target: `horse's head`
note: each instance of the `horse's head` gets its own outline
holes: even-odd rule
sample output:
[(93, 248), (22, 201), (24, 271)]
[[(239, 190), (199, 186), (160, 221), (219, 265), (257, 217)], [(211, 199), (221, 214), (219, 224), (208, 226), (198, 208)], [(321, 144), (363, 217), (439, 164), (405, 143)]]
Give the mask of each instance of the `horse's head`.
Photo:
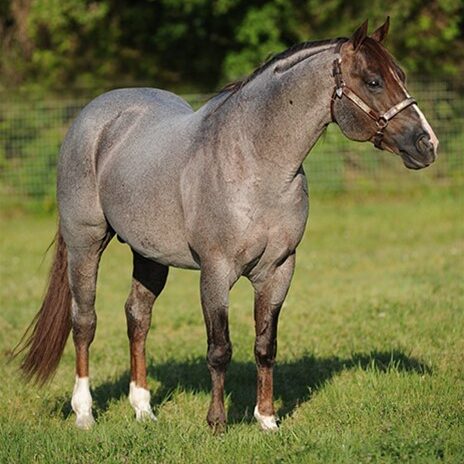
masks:
[(340, 46), (340, 58), (333, 62), (333, 73), (335, 81), (335, 88), (332, 104), (332, 116), (344, 134), (352, 140), (373, 142), (376, 147), (401, 155), (405, 166), (411, 169), (421, 169), (433, 163), (437, 155), (438, 139), (414, 100), (408, 93), (405, 86), (405, 74), (381, 43), (388, 32), (389, 22), (388, 17), (386, 22), (370, 36), (367, 35), (367, 21), (357, 29), (351, 38)]

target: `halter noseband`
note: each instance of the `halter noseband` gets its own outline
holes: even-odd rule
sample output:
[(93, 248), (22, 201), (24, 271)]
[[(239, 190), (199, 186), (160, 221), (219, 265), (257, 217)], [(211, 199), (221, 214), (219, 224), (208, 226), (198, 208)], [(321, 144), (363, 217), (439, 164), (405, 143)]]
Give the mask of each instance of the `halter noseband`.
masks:
[[(354, 92), (347, 86), (342, 77), (341, 64), (341, 58), (334, 59), (332, 74), (335, 80), (335, 86), (331, 101), (331, 110), (332, 118), (335, 122), (333, 107), (334, 103), (337, 98), (341, 99), (344, 95), (366, 114), (376, 123), (377, 129), (374, 135), (368, 139), (373, 139), (374, 146), (380, 150), (385, 129), (391, 119), (408, 107), (416, 102), (414, 98), (410, 97), (407, 98), (392, 107), (384, 113), (380, 113), (372, 108)], [(340, 43), (336, 50), (336, 54), (340, 52), (341, 44)]]

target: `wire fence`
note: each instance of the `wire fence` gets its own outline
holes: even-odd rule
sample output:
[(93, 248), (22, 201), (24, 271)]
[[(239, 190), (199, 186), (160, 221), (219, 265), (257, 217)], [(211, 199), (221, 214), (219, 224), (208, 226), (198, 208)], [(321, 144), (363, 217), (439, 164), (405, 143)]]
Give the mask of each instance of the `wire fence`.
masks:
[[(440, 156), (436, 163), (426, 170), (412, 172), (405, 169), (400, 159), (392, 154), (374, 149), (371, 144), (351, 142), (344, 137), (336, 125), (332, 124), (321, 138), (306, 160), (305, 169), (312, 190), (344, 191), (351, 189), (380, 188), (387, 185), (397, 188), (418, 183), (453, 182), (464, 178), (464, 159), (462, 155), (464, 144), (464, 95), (454, 87), (452, 82), (446, 81), (415, 80), (409, 83), (409, 87), (440, 140)], [(1, 95), (0, 108), (0, 199), (15, 197), (26, 199), (53, 199), (55, 194), (56, 163), (60, 145), (70, 124), (81, 108), (95, 96), (95, 92), (85, 91), (72, 97), (58, 96), (44, 98), (31, 92)], [(209, 97), (204, 95), (190, 95), (184, 97), (197, 109)]]

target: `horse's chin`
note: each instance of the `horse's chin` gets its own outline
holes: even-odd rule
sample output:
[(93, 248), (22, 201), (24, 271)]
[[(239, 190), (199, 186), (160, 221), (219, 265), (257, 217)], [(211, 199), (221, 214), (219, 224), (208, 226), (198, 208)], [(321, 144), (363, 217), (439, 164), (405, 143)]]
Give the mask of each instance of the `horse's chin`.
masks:
[(419, 170), (429, 166), (432, 162), (425, 162), (417, 159), (407, 153), (401, 150), (400, 155), (406, 168), (413, 170)]

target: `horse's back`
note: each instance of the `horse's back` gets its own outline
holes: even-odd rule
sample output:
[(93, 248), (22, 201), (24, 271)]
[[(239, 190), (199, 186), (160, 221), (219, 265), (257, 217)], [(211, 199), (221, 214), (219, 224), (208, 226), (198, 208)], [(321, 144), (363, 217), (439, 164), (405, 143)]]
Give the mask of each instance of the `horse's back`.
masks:
[[(110, 130), (116, 122), (120, 125), (130, 127), (136, 122), (144, 118), (149, 119), (154, 124), (173, 117), (193, 113), (192, 109), (185, 100), (173, 93), (158, 89), (143, 88), (112, 90), (99, 96), (86, 105), (77, 117), (71, 126), (64, 141), (59, 162), (66, 162), (68, 157), (76, 156), (76, 149), (79, 156), (85, 156), (85, 147), (92, 148), (94, 144), (102, 142), (106, 131)], [(119, 135), (124, 135), (121, 131)]]
[[(60, 163), (66, 163), (69, 157), (91, 155), (86, 152), (86, 147), (95, 154), (95, 144), (101, 144), (106, 138), (111, 138), (114, 144), (118, 138), (125, 136), (124, 129), (128, 129), (143, 119), (148, 119), (153, 126), (165, 120), (181, 115), (189, 114), (194, 112), (187, 102), (177, 95), (163, 90), (147, 88), (134, 88), (112, 90), (97, 97), (84, 107), (71, 126), (64, 141), (60, 157)], [(117, 134), (112, 134), (108, 137), (108, 132), (112, 132), (113, 126), (118, 126)], [(100, 146), (98, 152), (104, 152)]]
[(167, 116), (185, 112), (193, 112), (191, 106), (181, 97), (171, 92), (160, 89), (150, 88), (123, 88), (109, 91), (97, 97), (86, 105), (78, 117), (82, 116), (87, 119), (95, 117), (106, 119), (111, 119), (114, 115), (114, 111), (118, 112), (126, 110), (130, 108), (142, 111), (148, 111), (161, 116)]

